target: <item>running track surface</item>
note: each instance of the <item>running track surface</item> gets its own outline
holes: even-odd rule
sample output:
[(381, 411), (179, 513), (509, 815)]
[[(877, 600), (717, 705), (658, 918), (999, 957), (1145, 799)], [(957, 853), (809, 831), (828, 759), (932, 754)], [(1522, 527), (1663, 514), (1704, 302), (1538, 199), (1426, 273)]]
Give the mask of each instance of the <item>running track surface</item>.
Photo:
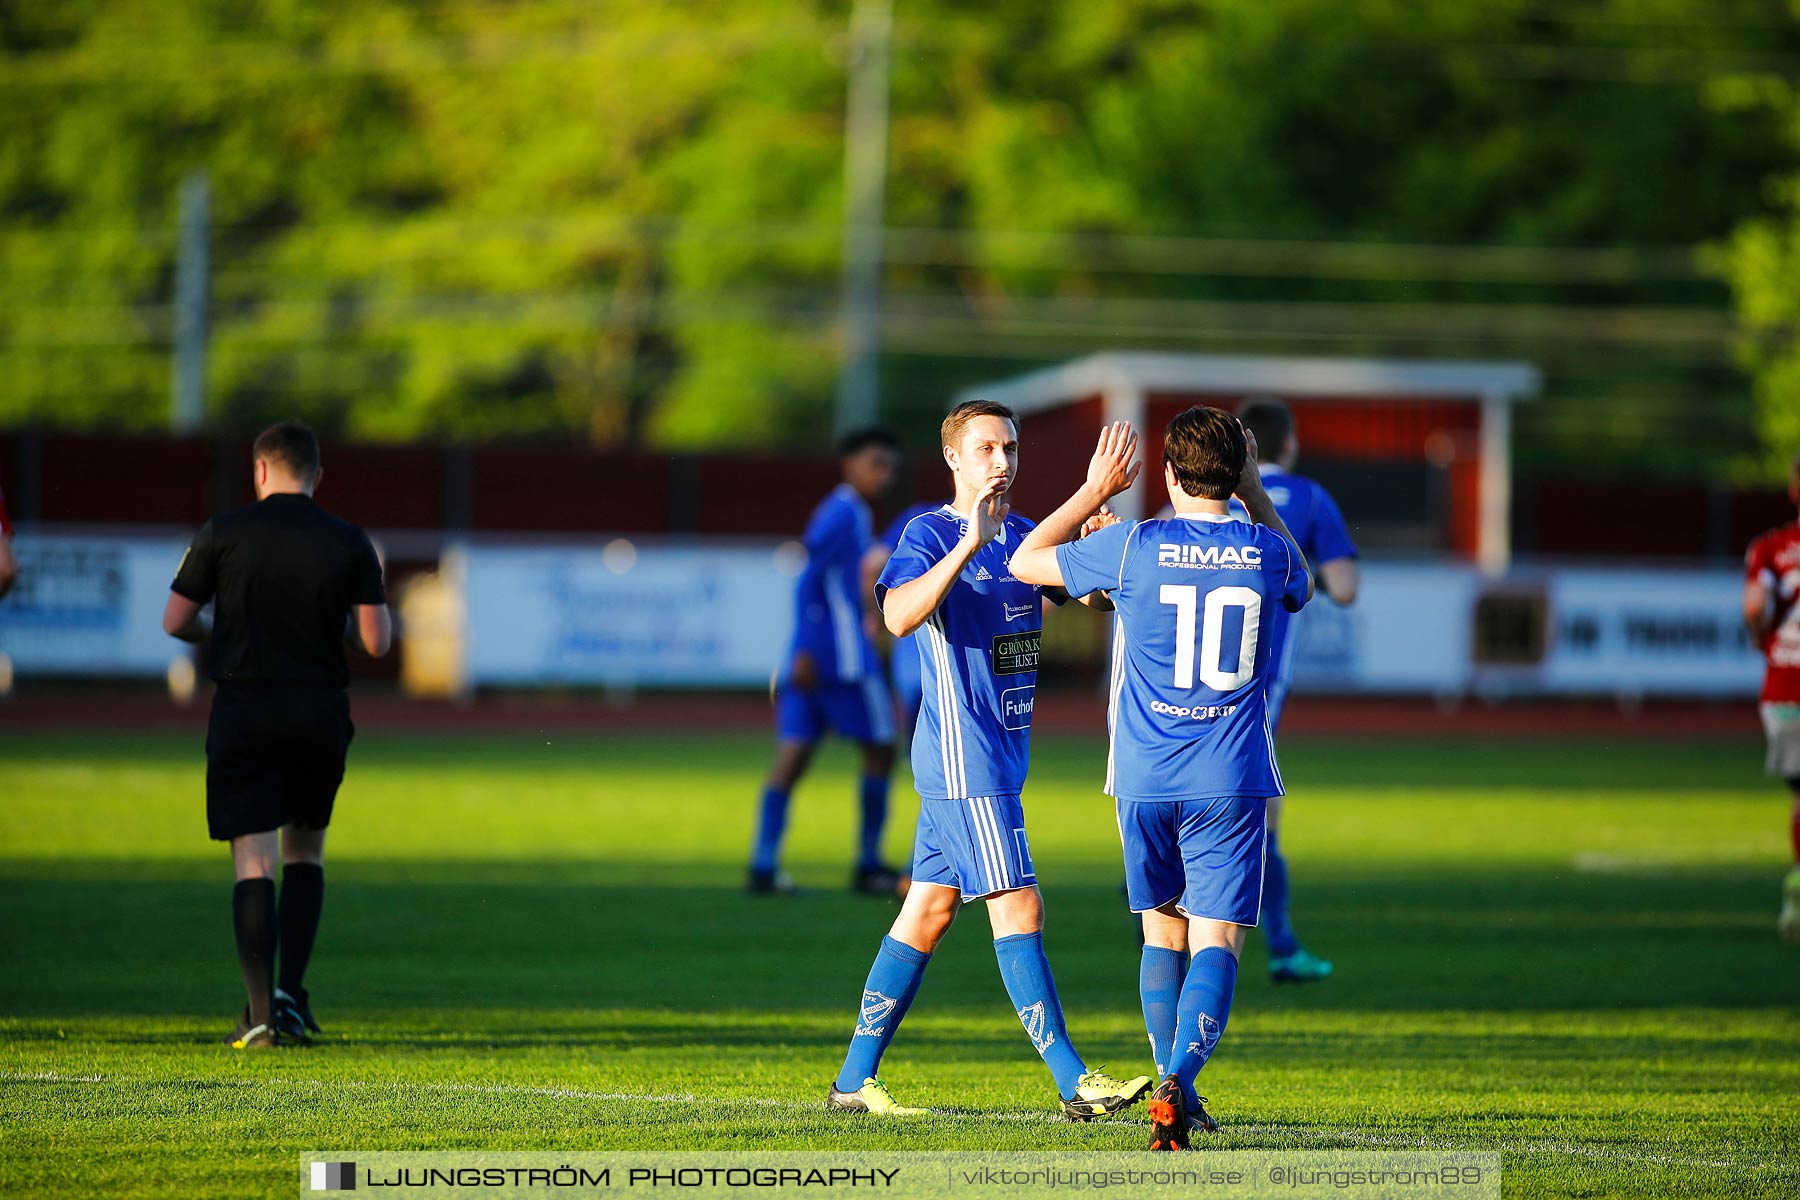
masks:
[[(1748, 702), (1658, 701), (1626, 706), (1607, 700), (1516, 701), (1492, 704), (1472, 700), (1450, 704), (1414, 699), (1306, 696), (1289, 699), (1282, 735), (1306, 738), (1469, 737), (1651, 740), (1694, 739), (1759, 743), (1762, 733), (1754, 704)], [(659, 694), (609, 698), (588, 694), (483, 694), (466, 703), (412, 700), (383, 685), (352, 688), (352, 711), (360, 728), (422, 732), (534, 731), (632, 733), (691, 728), (700, 709), (709, 728), (738, 731), (772, 730), (773, 714), (767, 697), (738, 692)], [(209, 704), (205, 688), (188, 706), (174, 704), (160, 688), (110, 688), (31, 685), (0, 701), (0, 731), (75, 731), (204, 728)], [(1038, 731), (1060, 733), (1097, 732), (1104, 728), (1104, 709), (1097, 694), (1078, 690), (1040, 694), (1033, 718)]]

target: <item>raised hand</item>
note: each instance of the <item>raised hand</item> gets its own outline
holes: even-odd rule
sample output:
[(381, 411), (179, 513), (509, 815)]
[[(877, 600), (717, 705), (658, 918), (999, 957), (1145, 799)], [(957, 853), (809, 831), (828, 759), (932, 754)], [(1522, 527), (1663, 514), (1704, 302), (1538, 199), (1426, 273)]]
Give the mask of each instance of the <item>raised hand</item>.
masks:
[(1241, 500), (1262, 490), (1261, 474), (1257, 454), (1257, 442), (1254, 434), (1248, 427), (1240, 424), (1246, 440), (1247, 451), (1245, 462), (1234, 493)]
[(1137, 437), (1128, 422), (1117, 422), (1104, 428), (1100, 434), (1096, 450), (1088, 468), (1087, 481), (1088, 487), (1108, 499), (1124, 491), (1132, 485), (1141, 467), (1141, 463), (1134, 461), (1137, 445)]
[(967, 515), (970, 535), (976, 537), (978, 546), (985, 546), (998, 535), (1010, 510), (1010, 504), (999, 497), (1008, 483), (1003, 477), (990, 481), (975, 498), (971, 512)]

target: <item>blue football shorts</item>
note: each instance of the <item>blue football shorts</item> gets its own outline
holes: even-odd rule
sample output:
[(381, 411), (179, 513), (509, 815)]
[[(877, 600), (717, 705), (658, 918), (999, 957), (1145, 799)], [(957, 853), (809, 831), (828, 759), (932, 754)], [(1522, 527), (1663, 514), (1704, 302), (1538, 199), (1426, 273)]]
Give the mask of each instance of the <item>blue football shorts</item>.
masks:
[(817, 742), (828, 728), (847, 739), (867, 744), (888, 744), (894, 740), (894, 717), (892, 703), (887, 687), (879, 677), (869, 676), (859, 681), (823, 683), (805, 691), (787, 685), (778, 691), (776, 702), (778, 738), (786, 741)]
[(1267, 803), (1264, 797), (1232, 797), (1159, 802), (1116, 801), (1116, 814), (1122, 843), (1129, 905), (1133, 912), (1152, 911), (1174, 900), (1186, 916), (1253, 926), (1258, 923), (1262, 895)]
[(925, 799), (921, 801), (911, 870), (914, 884), (926, 883), (958, 889), (964, 903), (1000, 892), (1035, 885), (1037, 881), (1025, 831), (1021, 799), (1017, 794), (961, 799)]

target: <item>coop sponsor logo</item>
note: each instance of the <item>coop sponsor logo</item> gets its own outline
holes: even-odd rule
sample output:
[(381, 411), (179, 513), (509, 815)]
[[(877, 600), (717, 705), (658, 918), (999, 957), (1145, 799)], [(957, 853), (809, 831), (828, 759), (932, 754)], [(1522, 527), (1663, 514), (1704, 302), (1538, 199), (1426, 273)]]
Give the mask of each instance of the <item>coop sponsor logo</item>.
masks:
[(1237, 710), (1238, 705), (1184, 706), (1172, 705), (1159, 701), (1153, 701), (1150, 706), (1152, 712), (1161, 715), (1194, 720), (1210, 720), (1232, 715)]

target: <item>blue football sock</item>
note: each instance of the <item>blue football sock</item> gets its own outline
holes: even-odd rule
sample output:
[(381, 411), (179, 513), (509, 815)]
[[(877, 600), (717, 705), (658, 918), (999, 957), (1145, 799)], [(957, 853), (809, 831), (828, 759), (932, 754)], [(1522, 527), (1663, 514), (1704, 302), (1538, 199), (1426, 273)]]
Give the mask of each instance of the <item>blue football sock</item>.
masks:
[(880, 776), (866, 775), (861, 778), (859, 788), (861, 812), (860, 848), (859, 867), (873, 867), (881, 864), (881, 844), (888, 808), (889, 781), (885, 774)]
[(1009, 935), (995, 940), (994, 945), (1005, 987), (1030, 1039), (1047, 1064), (1064, 1099), (1072, 1099), (1081, 1077), (1088, 1068), (1069, 1042), (1062, 1010), (1040, 933)]
[(1206, 947), (1193, 956), (1180, 994), (1173, 1059), (1167, 1072), (1179, 1078), (1190, 1107), (1196, 1103), (1195, 1079), (1215, 1049), (1227, 1023), (1238, 969), (1237, 958), (1222, 947)]
[(1269, 956), (1273, 959), (1285, 958), (1297, 952), (1299, 945), (1289, 919), (1289, 894), (1287, 865), (1281, 851), (1276, 831), (1272, 828), (1267, 831), (1264, 867), (1264, 878), (1259, 922), (1264, 932)]
[(861, 1090), (865, 1078), (876, 1077), (880, 1061), (920, 986), (930, 955), (887, 936), (883, 940), (866, 982), (858, 1018), (846, 1058), (835, 1083), (838, 1090), (848, 1092)]
[(758, 824), (751, 863), (753, 870), (772, 871), (777, 868), (781, 841), (785, 830), (790, 794), (788, 790), (766, 785), (761, 796)]
[(1159, 1079), (1166, 1075), (1171, 1060), (1179, 999), (1189, 957), (1181, 951), (1146, 944), (1142, 949), (1140, 969), (1140, 995), (1145, 1025)]

